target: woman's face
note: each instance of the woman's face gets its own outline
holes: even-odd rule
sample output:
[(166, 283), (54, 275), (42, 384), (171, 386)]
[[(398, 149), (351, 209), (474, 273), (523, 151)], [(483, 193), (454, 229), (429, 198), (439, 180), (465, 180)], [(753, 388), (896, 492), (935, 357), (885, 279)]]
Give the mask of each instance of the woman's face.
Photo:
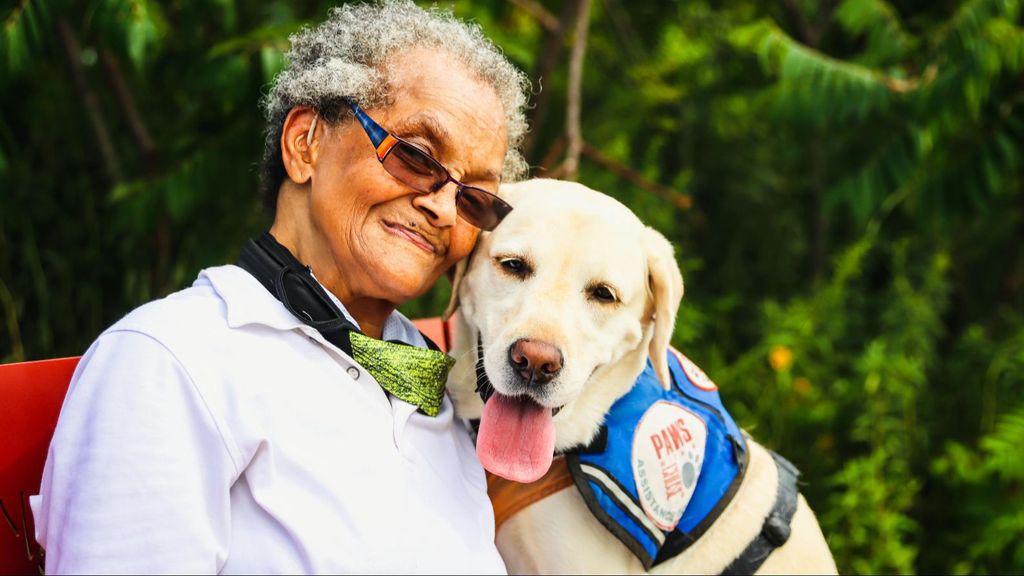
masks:
[[(361, 126), (355, 120), (331, 126), (321, 122), (317, 130), (309, 206), (319, 254), (328, 255), (335, 270), (313, 269), (322, 282), (344, 300), (365, 298), (387, 301), (397, 305), (426, 292), (451, 265), (469, 254), (480, 231), (457, 216), (455, 207), (456, 185), (450, 182), (434, 194), (419, 194), (389, 175), (377, 160), (374, 148)], [(495, 92), (441, 52), (420, 50), (393, 59), (392, 105), (365, 111), (388, 131), (429, 151), (457, 180), (496, 193), (506, 151), (506, 133), (503, 108)]]

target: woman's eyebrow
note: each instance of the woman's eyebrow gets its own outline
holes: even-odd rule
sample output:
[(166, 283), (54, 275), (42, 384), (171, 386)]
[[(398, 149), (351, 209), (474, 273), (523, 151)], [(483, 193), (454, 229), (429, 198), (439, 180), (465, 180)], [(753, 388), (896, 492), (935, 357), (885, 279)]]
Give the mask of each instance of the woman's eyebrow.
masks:
[[(420, 112), (397, 123), (392, 131), (400, 137), (417, 136), (426, 138), (438, 149), (435, 155), (449, 155), (452, 150), (452, 134), (431, 112)], [(484, 170), (474, 171), (473, 180), (496, 182), (501, 180), (501, 170), (482, 169)]]
[(444, 125), (432, 114), (428, 112), (420, 112), (398, 123), (393, 130), (400, 136), (420, 136), (426, 138), (439, 149), (440, 154), (448, 154), (451, 150), (452, 135)]

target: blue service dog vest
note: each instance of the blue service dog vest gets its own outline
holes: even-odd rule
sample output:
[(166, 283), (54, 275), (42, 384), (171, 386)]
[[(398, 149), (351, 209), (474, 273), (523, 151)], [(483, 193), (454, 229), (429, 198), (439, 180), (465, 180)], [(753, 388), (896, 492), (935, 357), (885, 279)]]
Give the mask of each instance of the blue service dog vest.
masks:
[(680, 353), (673, 350), (667, 354), (674, 386), (666, 391), (660, 384), (649, 361), (633, 388), (613, 405), (598, 438), (587, 447), (571, 451), (565, 456), (574, 481), (591, 511), (601, 523), (630, 549), (647, 569), (677, 555), (700, 537), (714, 521), (729, 502), (741, 483), (748, 457), (743, 435), (722, 404), (717, 388), (704, 372)]

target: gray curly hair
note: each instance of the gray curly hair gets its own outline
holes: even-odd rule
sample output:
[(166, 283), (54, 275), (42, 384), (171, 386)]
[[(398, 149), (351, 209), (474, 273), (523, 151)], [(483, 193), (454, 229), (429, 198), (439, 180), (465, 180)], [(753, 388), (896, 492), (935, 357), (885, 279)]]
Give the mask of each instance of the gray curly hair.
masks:
[(520, 179), (527, 173), (527, 165), (518, 148), (527, 128), (524, 110), (530, 83), (526, 76), (509, 62), (498, 48), (484, 36), (479, 26), (460, 21), (447, 11), (419, 8), (409, 0), (385, 0), (370, 4), (345, 5), (331, 9), (326, 21), (314, 27), (303, 29), (290, 37), (291, 47), (285, 56), (287, 65), (277, 76), (262, 104), (267, 124), (265, 146), (261, 169), (261, 191), (268, 210), (274, 211), (279, 188), (286, 175), (281, 156), (280, 140), (286, 115), (295, 106), (311, 106), (328, 122), (337, 122), (350, 112), (345, 100), (370, 108), (391, 103), (387, 55), (402, 47), (423, 46), (444, 50), (495, 91), (504, 107), (508, 142), (502, 177), (506, 182)]

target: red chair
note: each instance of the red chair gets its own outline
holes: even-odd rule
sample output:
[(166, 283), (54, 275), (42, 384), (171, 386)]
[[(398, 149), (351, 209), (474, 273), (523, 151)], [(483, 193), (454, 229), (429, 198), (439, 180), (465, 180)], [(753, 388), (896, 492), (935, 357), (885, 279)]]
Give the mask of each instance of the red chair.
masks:
[[(29, 496), (38, 493), (48, 448), (67, 389), (79, 357), (0, 365), (0, 433), (8, 440), (0, 445), (0, 525), (0, 574), (20, 574), (41, 573), (43, 562), (41, 547), (35, 541), (34, 523), (28, 503)], [(445, 351), (451, 343), (451, 324), (434, 317), (414, 321), (418, 328)]]
[(61, 359), (0, 365), (0, 419), (7, 442), (0, 446), (0, 512), (4, 517), (0, 531), (0, 574), (37, 574), (42, 566), (42, 552), (34, 537), (34, 526), (27, 498), (38, 491), (49, 444), (68, 385), (79, 357)]

